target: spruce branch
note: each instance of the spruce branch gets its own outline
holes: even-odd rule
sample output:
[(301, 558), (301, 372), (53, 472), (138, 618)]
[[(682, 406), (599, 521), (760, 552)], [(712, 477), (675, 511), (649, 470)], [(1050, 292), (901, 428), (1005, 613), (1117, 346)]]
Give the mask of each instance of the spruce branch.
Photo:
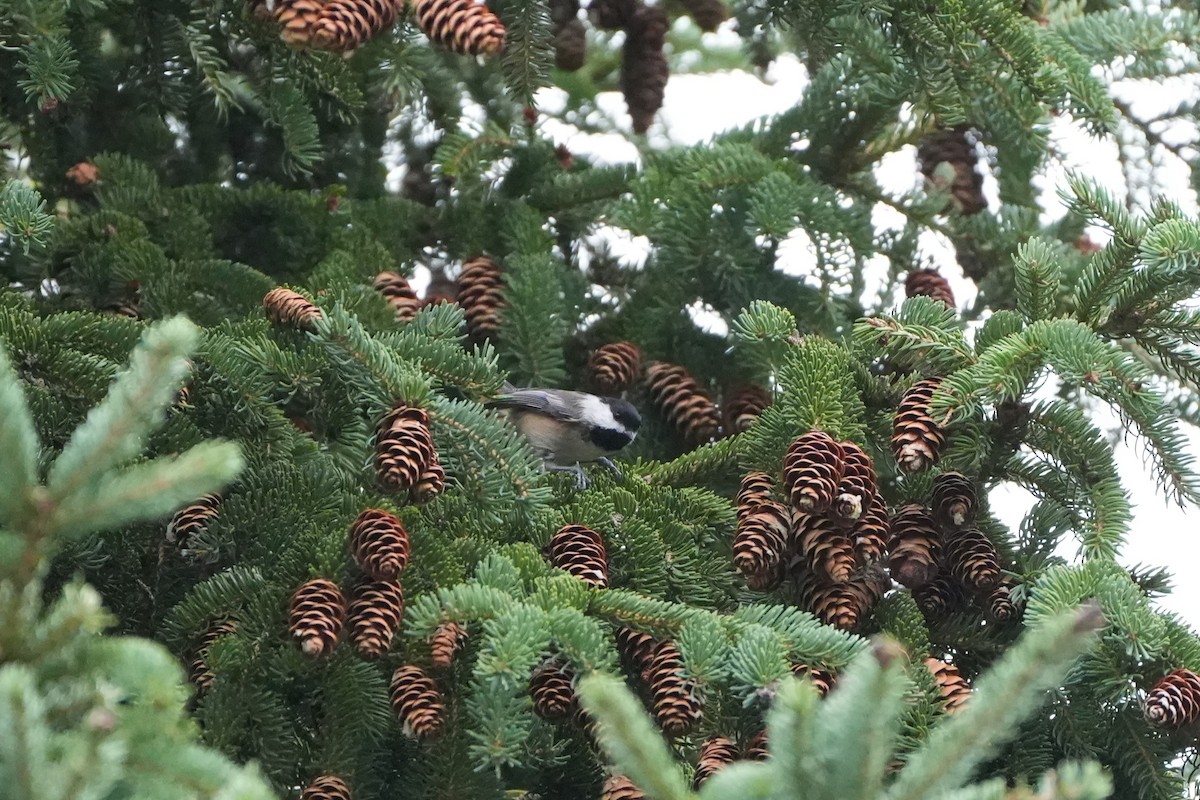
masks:
[(111, 469), (129, 461), (143, 451), (148, 436), (166, 421), (162, 412), (175, 398), (189, 369), (186, 359), (196, 347), (200, 331), (183, 317), (175, 317), (149, 329), (133, 354), (129, 368), (118, 377), (104, 401), (89, 413), (86, 421), (75, 432), (50, 469), (47, 478), (47, 486), (53, 502), (61, 503)]
[(65, 101), (75, 89), (75, 79), (79, 64), (75, 49), (65, 37), (58, 33), (53, 33), (36, 37), (21, 47), (21, 66), (28, 76), (16, 82), (30, 101), (37, 100), (39, 105)]
[(553, 59), (551, 24), (548, 4), (543, 0), (506, 0), (499, 13), (507, 31), (504, 48), (500, 60), (509, 89), (518, 101), (527, 104), (532, 104), (535, 92), (547, 83)]
[(630, 468), (631, 474), (637, 474), (650, 483), (667, 486), (689, 486), (731, 472), (737, 464), (742, 446), (741, 437), (734, 436), (703, 445), (668, 462), (657, 464), (636, 463)]
[(605, 750), (622, 771), (653, 800), (689, 800), (696, 796), (688, 791), (682, 777), (676, 769), (663, 767), (673, 761), (665, 743), (636, 698), (622, 681), (601, 672), (581, 678), (578, 689), (584, 708), (599, 720), (598, 738)]
[(164, 457), (131, 467), (119, 473), (95, 479), (58, 501), (53, 513), (52, 527), (63, 540), (100, 530), (119, 527), (138, 520), (165, 516), (192, 500), (219, 490), (241, 471), (243, 463), (238, 446), (234, 443), (213, 441), (198, 444), (176, 458)]
[(1061, 286), (1061, 268), (1048, 243), (1041, 239), (1032, 238), (1020, 246), (1014, 259), (1018, 309), (1030, 322), (1053, 317), (1057, 308)]
[(241, 110), (244, 98), (253, 97), (253, 89), (243, 76), (230, 71), (228, 63), (220, 54), (203, 28), (207, 24), (203, 12), (196, 12), (187, 24), (173, 19), (176, 29), (176, 35), (186, 41), (191, 58), (202, 77), (206, 89), (212, 96), (214, 105), (220, 118), (225, 119), (231, 109)]
[(268, 91), (262, 102), (261, 108), (264, 119), (278, 130), (283, 142), (282, 165), (288, 174), (305, 175), (322, 159), (323, 153), (318, 122), (307, 99), (286, 73), (281, 71), (268, 85)]
[(903, 369), (943, 374), (971, 364), (974, 358), (958, 326), (954, 310), (928, 297), (914, 297), (906, 300), (897, 315), (880, 315), (855, 321), (852, 337), (856, 348), (863, 352), (888, 358)]
[(1044, 691), (1058, 685), (1075, 658), (1091, 643), (1094, 632), (1105, 623), (1099, 608), (1094, 604), (1052, 617), (1031, 630), (998, 661), (994, 667), (977, 681), (971, 704), (933, 731), (928, 740), (913, 754), (885, 796), (890, 800), (916, 800), (959, 788), (977, 764), (983, 761), (1000, 744), (1014, 735), (1020, 722), (1042, 704)]
[[(880, 793), (900, 732), (900, 716), (903, 709), (907, 684), (904, 673), (904, 651), (896, 642), (884, 639), (874, 643), (871, 649), (860, 654), (839, 678), (838, 688), (816, 711), (816, 728), (827, 733), (814, 741), (808, 755), (816, 767), (811, 770), (819, 785), (819, 791), (810, 796), (835, 800), (848, 797), (875, 797)], [(846, 753), (856, 753), (855, 763), (848, 769), (841, 766)]]
[(553, 256), (518, 253), (506, 258), (504, 273), (506, 307), (503, 316), (500, 334), (506, 352), (516, 359), (510, 371), (518, 385), (555, 387), (561, 384), (566, 375), (562, 346), (570, 321), (566, 312), (566, 300), (562, 291), (559, 266)]
[(396, 359), (391, 351), (367, 332), (357, 318), (338, 304), (315, 322), (317, 340), (334, 364), (340, 366), (362, 395), (372, 396), (381, 407), (389, 409), (397, 403), (420, 406), (424, 403), (429, 391), (428, 379), (410, 364)]
[(4, 345), (0, 342), (0, 452), (5, 453), (5, 468), (0, 471), (0, 523), (12, 524), (17, 519), (31, 512), (25, 507), (34, 501), (33, 493), (38, 481), (37, 471), (40, 446), (31, 413), (20, 383)]
[(775, 632), (761, 625), (745, 625), (733, 646), (729, 648), (726, 657), (735, 692), (743, 697), (745, 702), (749, 702), (760, 687), (772, 686), (790, 674), (785, 643)]
[(0, 191), (0, 228), (20, 243), (27, 256), (32, 247), (44, 245), (48, 236), (55, 227), (54, 218), (45, 211), (46, 203), (33, 188), (18, 180), (8, 180)]

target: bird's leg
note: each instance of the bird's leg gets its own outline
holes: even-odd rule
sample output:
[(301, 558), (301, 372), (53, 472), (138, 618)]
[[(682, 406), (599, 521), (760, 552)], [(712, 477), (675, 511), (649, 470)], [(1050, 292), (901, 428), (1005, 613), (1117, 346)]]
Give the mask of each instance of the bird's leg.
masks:
[(617, 476), (618, 479), (622, 479), (623, 475), (619, 467), (610, 459), (606, 457), (601, 457), (596, 461), (608, 469)]
[(572, 466), (566, 466), (545, 462), (544, 467), (547, 471), (560, 472), (569, 472), (574, 474), (576, 478), (578, 488), (581, 490), (588, 488), (589, 481), (582, 467), (577, 463)]

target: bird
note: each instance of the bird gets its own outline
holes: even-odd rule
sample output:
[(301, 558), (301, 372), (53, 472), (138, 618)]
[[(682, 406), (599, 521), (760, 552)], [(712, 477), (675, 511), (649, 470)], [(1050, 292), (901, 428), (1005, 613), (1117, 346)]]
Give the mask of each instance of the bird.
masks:
[(487, 407), (506, 411), (509, 420), (527, 439), (547, 470), (573, 472), (580, 488), (586, 488), (588, 481), (582, 467), (583, 463), (599, 463), (620, 475), (620, 471), (609, 457), (633, 442), (641, 423), (640, 414), (632, 404), (620, 398), (599, 396), (590, 393), (544, 388), (516, 388), (506, 385), (501, 395), (486, 403)]

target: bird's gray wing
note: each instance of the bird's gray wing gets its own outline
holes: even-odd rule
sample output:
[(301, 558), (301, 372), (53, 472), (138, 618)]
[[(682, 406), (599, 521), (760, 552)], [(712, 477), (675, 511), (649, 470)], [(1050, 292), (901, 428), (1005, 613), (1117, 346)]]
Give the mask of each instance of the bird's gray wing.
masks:
[(515, 389), (494, 399), (485, 404), (489, 407), (536, 411), (561, 420), (579, 420), (578, 404), (570, 403), (576, 393), (568, 392), (549, 392), (539, 389)]

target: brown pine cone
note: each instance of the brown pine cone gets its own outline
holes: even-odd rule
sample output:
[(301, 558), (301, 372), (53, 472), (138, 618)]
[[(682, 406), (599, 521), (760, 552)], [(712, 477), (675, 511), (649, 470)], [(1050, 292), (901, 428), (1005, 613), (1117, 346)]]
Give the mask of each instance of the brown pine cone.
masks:
[(801, 436), (791, 443), (785, 457), (783, 472), (785, 492), (796, 509), (811, 513), (821, 513), (831, 505), (841, 481), (844, 459), (842, 447), (823, 431), (813, 430)]
[(495, 260), (487, 256), (480, 256), (465, 262), (458, 280), (457, 302), (463, 309), (468, 332), (474, 340), (497, 338), (500, 331), (503, 310), (506, 306), (504, 294), (504, 283), (500, 267)]
[(887, 547), (891, 532), (886, 506), (882, 497), (877, 494), (870, 504), (868, 509), (858, 521), (850, 533), (857, 560), (862, 566), (870, 566), (881, 562), (887, 558)]
[(786, 565), (782, 560), (776, 568), (766, 572), (744, 575), (747, 587), (755, 592), (765, 592), (773, 590), (781, 584), (786, 574)]
[(363, 657), (369, 659), (377, 658), (387, 652), (403, 618), (405, 604), (401, 585), (395, 580), (366, 581), (358, 586), (350, 603), (347, 618), (349, 637), (357, 652)]
[(315, 778), (301, 793), (300, 800), (351, 800), (352, 795), (346, 783), (340, 777), (333, 775), (326, 775)]
[(432, 42), (454, 52), (467, 55), (495, 55), (504, 48), (506, 30), (498, 17), (482, 4), (477, 4), (470, 0), (414, 0), (413, 7), (417, 24)]
[(645, 800), (645, 794), (627, 777), (615, 774), (609, 776), (606, 780), (601, 791), (600, 800)]
[(767, 733), (766, 729), (762, 729), (746, 744), (745, 751), (745, 756), (747, 760), (756, 761), (761, 761), (766, 760), (769, 756)]
[(918, 160), (921, 172), (929, 183), (937, 189), (950, 192), (950, 202), (944, 211), (956, 210), (963, 215), (974, 214), (987, 209), (987, 201), (982, 192), (983, 180), (978, 168), (978, 162), (973, 135), (968, 136), (969, 126), (961, 125), (953, 129), (942, 130), (929, 134), (918, 146)]
[(403, 0), (326, 0), (321, 14), (312, 26), (310, 47), (342, 53), (352, 51), (392, 25), (403, 6)]
[(955, 472), (943, 472), (935, 478), (930, 501), (934, 519), (946, 530), (956, 530), (974, 522), (977, 509), (976, 493), (973, 484), (962, 474)]
[(658, 644), (651, 658), (645, 674), (652, 696), (652, 710), (656, 721), (665, 734), (669, 736), (685, 733), (701, 720), (703, 709), (697, 693), (697, 687), (694, 681), (684, 677), (684, 664), (682, 655), (674, 643), (665, 641)]
[(538, 716), (551, 721), (560, 722), (571, 718), (576, 711), (577, 697), (574, 687), (575, 676), (568, 666), (557, 659), (550, 658), (544, 661), (534, 671), (529, 682), (529, 692), (533, 705), (533, 711)]
[(283, 287), (279, 287), (267, 293), (263, 298), (262, 305), (269, 320), (276, 326), (292, 328), (315, 333), (315, 322), (323, 316), (320, 309), (297, 292)]
[(658, 641), (648, 634), (624, 626), (615, 628), (614, 634), (618, 651), (623, 659), (636, 674), (644, 675), (658, 646)]
[(787, 509), (779, 503), (768, 501), (756, 506), (739, 521), (732, 546), (734, 563), (739, 573), (750, 578), (762, 578), (778, 571), (789, 538), (790, 515)]
[(272, 13), (281, 27), (280, 32), (281, 38), (290, 45), (298, 47), (306, 47), (310, 44), (313, 27), (321, 16), (325, 0), (275, 0)]
[(551, 538), (548, 549), (550, 563), (596, 588), (605, 588), (608, 583), (608, 563), (603, 539), (600, 534), (582, 525), (568, 524), (559, 529)]
[(736, 497), (737, 511), (739, 522), (759, 505), (772, 501), (772, 490), (774, 486), (774, 481), (768, 473), (760, 471), (752, 471), (743, 476), (740, 483), (739, 491)]
[(413, 503), (422, 504), (428, 502), (444, 491), (446, 476), (436, 450), (432, 450), (429, 462), (421, 473), (411, 492), (411, 498)]
[(411, 549), (409, 536), (400, 519), (385, 511), (377, 509), (366, 509), (356, 519), (350, 529), (350, 546), (356, 562), (368, 576), (376, 580), (396, 580), (403, 571), (409, 560)]
[(970, 686), (955, 666), (935, 658), (925, 658), (925, 664), (934, 678), (942, 699), (942, 707), (946, 714), (957, 713), (970, 698), (971, 692)]
[(449, 669), (460, 650), (465, 646), (468, 636), (466, 629), (458, 623), (453, 621), (448, 621), (440, 625), (429, 638), (432, 667), (442, 670)]
[(1003, 624), (1016, 620), (1021, 612), (1012, 599), (1011, 592), (1012, 585), (1009, 581), (1002, 579), (985, 601), (985, 606), (989, 617), (996, 623)]
[(706, 780), (737, 759), (736, 745), (728, 738), (720, 736), (715, 736), (706, 740), (701, 746), (698, 756), (698, 761), (693, 780), (693, 787), (698, 790)]
[(732, 435), (743, 432), (749, 428), (765, 409), (772, 405), (773, 399), (769, 391), (758, 385), (750, 385), (741, 388), (730, 394), (722, 404), (722, 411), (725, 434)]
[(927, 268), (909, 272), (905, 281), (906, 297), (925, 296), (940, 301), (952, 309), (956, 308), (955, 298), (949, 283), (936, 268)]
[(800, 605), (812, 613), (824, 623), (847, 631), (855, 629), (871, 610), (882, 594), (882, 587), (870, 580), (853, 580), (838, 584), (827, 583), (811, 575), (801, 575), (797, 582)]
[(929, 403), (934, 392), (941, 383), (940, 379), (926, 379), (918, 382), (905, 394), (896, 411), (893, 430), (892, 448), (899, 466), (905, 472), (912, 473), (926, 470), (937, 462), (946, 437), (943, 429), (929, 414)]
[(870, 458), (860, 446), (851, 441), (839, 442), (843, 455), (843, 471), (833, 502), (832, 509), (835, 515), (842, 520), (849, 523), (855, 522), (870, 510), (870, 506), (878, 492), (876, 474)]
[(445, 720), (445, 709), (441, 695), (434, 680), (417, 666), (403, 666), (394, 671), (390, 684), (390, 703), (402, 723), (405, 735), (418, 739), (430, 738), (440, 733)]
[(930, 620), (939, 620), (952, 613), (966, 609), (968, 599), (963, 589), (957, 580), (945, 572), (941, 572), (928, 582), (912, 589), (912, 596), (923, 614)]
[(638, 0), (591, 0), (588, 9), (589, 17), (597, 27), (609, 30), (621, 30), (630, 22), (638, 5)]
[(188, 678), (201, 691), (206, 691), (211, 687), (216, 677), (209, 665), (208, 660), (209, 649), (221, 637), (234, 634), (237, 630), (237, 621), (231, 618), (227, 618), (216, 622), (205, 631), (194, 650), (192, 658), (188, 666)]
[(382, 419), (376, 432), (374, 465), (379, 483), (386, 490), (399, 493), (406, 492), (419, 484), (434, 457), (435, 448), (428, 426), (428, 414), (422, 409), (401, 404)]
[(856, 565), (854, 548), (850, 539), (838, 525), (824, 515), (795, 513), (792, 520), (793, 530), (793, 541), (808, 570), (823, 581), (836, 584), (844, 583), (850, 579)]
[(638, 6), (625, 26), (626, 35), (621, 72), (621, 87), (632, 121), (633, 130), (637, 133), (645, 133), (663, 103), (669, 72), (669, 66), (664, 50), (668, 22), (665, 12), (659, 7)]
[(681, 366), (660, 362), (653, 362), (646, 368), (646, 386), (652, 400), (674, 426), (680, 430), (691, 443), (698, 444), (710, 441), (719, 429), (720, 417), (718, 410), (700, 384)]
[(586, 63), (587, 53), (587, 46), (586, 27), (582, 20), (575, 18), (571, 18), (559, 25), (555, 25), (553, 40), (555, 55), (555, 66), (567, 72), (573, 72), (579, 69)]
[(166, 539), (170, 544), (176, 544), (182, 549), (187, 549), (194, 538), (205, 531), (218, 514), (218, 507), (221, 499), (219, 494), (209, 494), (192, 504), (178, 511), (167, 526)]
[(82, 161), (77, 163), (67, 170), (65, 174), (67, 178), (79, 187), (85, 187), (95, 183), (99, 179), (100, 175), (98, 167), (94, 164), (86, 161)]
[(898, 510), (890, 520), (891, 539), (889, 543), (889, 566), (892, 577), (900, 583), (911, 588), (922, 586), (932, 580), (937, 573), (942, 544), (932, 517), (920, 505), (910, 504)]
[(834, 674), (825, 670), (815, 668), (803, 663), (792, 663), (791, 670), (796, 677), (809, 680), (817, 690), (821, 697), (827, 696), (836, 682)]
[(1177, 728), (1194, 723), (1200, 719), (1200, 675), (1187, 668), (1179, 668), (1160, 679), (1147, 694), (1144, 706), (1144, 718), (1152, 725), (1164, 728)]
[(721, 0), (684, 0), (684, 5), (690, 15), (702, 31), (710, 32), (716, 30), (725, 19), (729, 17), (729, 11)]
[(944, 561), (951, 574), (966, 588), (976, 593), (987, 593), (999, 583), (1002, 573), (999, 555), (995, 547), (983, 532), (973, 528), (968, 528), (946, 535), (944, 542)]
[(302, 651), (311, 658), (331, 653), (337, 643), (345, 617), (345, 601), (341, 591), (333, 581), (321, 577), (307, 582), (297, 589), (290, 602), (289, 615), (289, 630), (292, 636), (300, 641)]
[(604, 344), (594, 351), (589, 360), (589, 370), (593, 384), (601, 393), (616, 395), (626, 390), (635, 383), (641, 372), (642, 354), (637, 345), (626, 341)]
[(396, 322), (407, 322), (413, 319), (422, 305), (416, 293), (411, 287), (406, 278), (395, 272), (387, 271), (378, 274), (373, 281), (373, 288), (384, 296), (395, 312)]

